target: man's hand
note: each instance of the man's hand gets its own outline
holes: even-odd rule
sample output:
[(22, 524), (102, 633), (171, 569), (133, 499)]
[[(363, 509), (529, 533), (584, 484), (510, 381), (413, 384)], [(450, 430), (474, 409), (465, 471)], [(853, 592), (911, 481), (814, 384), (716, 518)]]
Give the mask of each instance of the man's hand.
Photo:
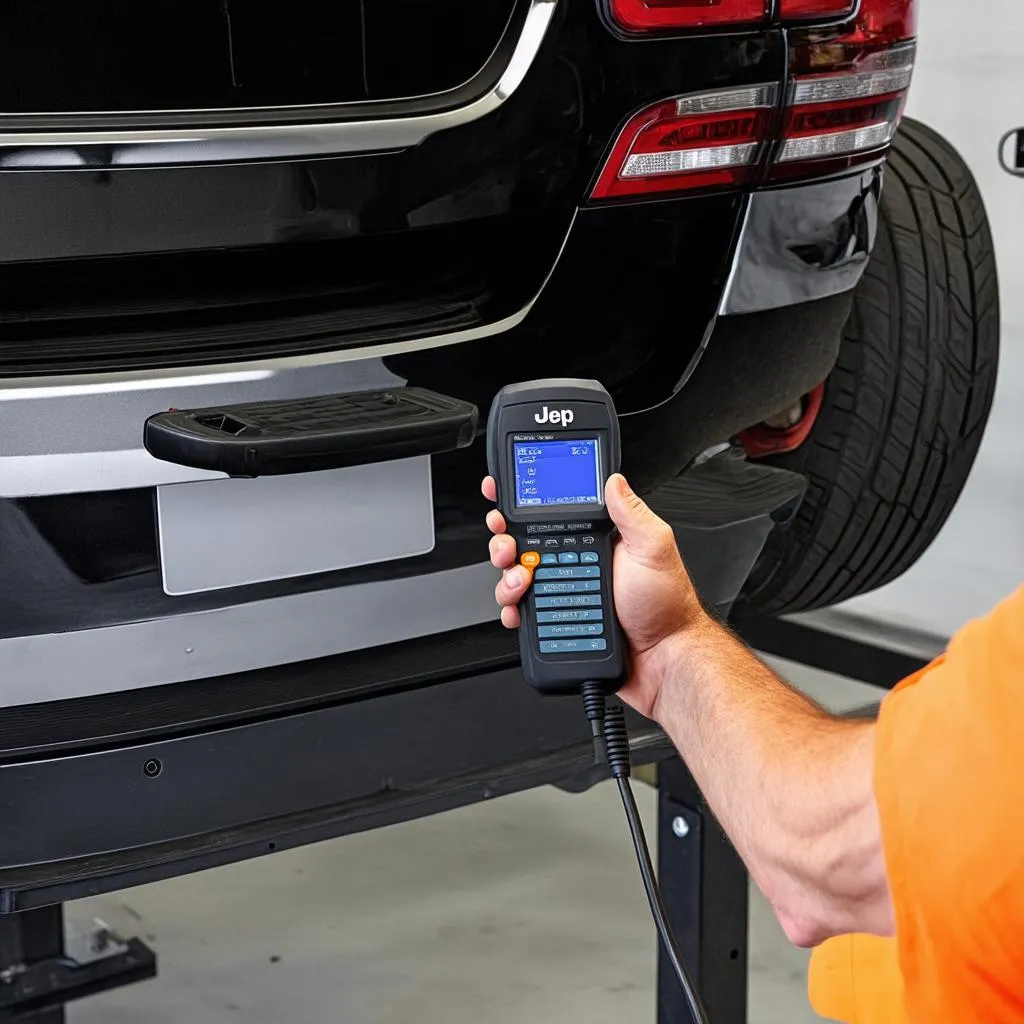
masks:
[[(671, 737), (720, 822), (774, 908), (788, 936), (799, 945), (812, 945), (831, 935), (857, 931), (891, 934), (892, 912), (882, 853), (879, 819), (872, 788), (873, 724), (835, 719), (791, 689), (735, 637), (703, 611), (680, 557), (672, 532), (616, 474), (606, 484), (606, 506), (621, 535), (613, 554), (613, 598), (632, 655), (631, 676), (619, 695), (638, 711), (656, 720)], [(495, 591), (504, 625), (513, 629), (520, 624), (518, 604), (531, 583), (531, 572), (515, 562), (518, 554), (499, 511), (488, 513), (491, 561), (506, 573)], [(486, 479), (482, 488), (486, 497), (495, 501), (494, 480)]]
[[(619, 474), (608, 479), (605, 495), (607, 508), (621, 535), (613, 555), (613, 586), (615, 607), (631, 652), (631, 676), (619, 696), (643, 714), (654, 717), (662, 682), (672, 661), (671, 652), (678, 637), (708, 621), (682, 563), (671, 527), (655, 515)], [(489, 543), (492, 565), (506, 571), (495, 592), (505, 627), (516, 628), (520, 623), (518, 604), (530, 586), (532, 573), (517, 563), (516, 542), (507, 534), (504, 519), (496, 509), (488, 513), (487, 524), (494, 535)], [(497, 495), (492, 477), (483, 483), (483, 494), (493, 502)]]

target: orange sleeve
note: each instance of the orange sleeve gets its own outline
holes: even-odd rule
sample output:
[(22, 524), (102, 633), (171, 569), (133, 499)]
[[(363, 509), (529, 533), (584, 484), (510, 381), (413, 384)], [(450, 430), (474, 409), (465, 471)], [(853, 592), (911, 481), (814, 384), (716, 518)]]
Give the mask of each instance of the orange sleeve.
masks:
[(861, 934), (841, 936), (828, 940), (812, 952), (808, 974), (808, 995), (812, 1007), (821, 1017), (847, 1024), (908, 1024), (903, 1004), (903, 989), (894, 940)]
[(874, 785), (880, 813), (884, 851), (897, 922), (897, 945), (907, 1017), (915, 1024), (983, 1021), (987, 1024), (1024, 1023), (1024, 587), (986, 617), (968, 625), (952, 641), (945, 655), (926, 669), (901, 683), (883, 702), (877, 727)]

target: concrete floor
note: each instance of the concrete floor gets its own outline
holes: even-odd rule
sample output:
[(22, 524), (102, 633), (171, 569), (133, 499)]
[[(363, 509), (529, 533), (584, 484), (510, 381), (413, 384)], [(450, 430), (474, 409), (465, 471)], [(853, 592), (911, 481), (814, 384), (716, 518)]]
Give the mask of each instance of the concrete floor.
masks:
[[(596, 1024), (654, 1020), (655, 938), (615, 790), (603, 785), (580, 797), (547, 788), (431, 818), (75, 904), (68, 911), (75, 922), (98, 917), (122, 932), (145, 937), (161, 958), (159, 979), (85, 1001), (70, 1012), (72, 1024), (383, 1024), (475, 1022), (580, 1021)], [(763, 901), (755, 894), (752, 908), (750, 1011), (751, 1024), (806, 1024), (817, 1020), (805, 999), (806, 954), (789, 946)], [(866, 687), (783, 666), (796, 684), (837, 709), (861, 704), (875, 695)], [(636, 784), (649, 832), (654, 829), (654, 792)]]

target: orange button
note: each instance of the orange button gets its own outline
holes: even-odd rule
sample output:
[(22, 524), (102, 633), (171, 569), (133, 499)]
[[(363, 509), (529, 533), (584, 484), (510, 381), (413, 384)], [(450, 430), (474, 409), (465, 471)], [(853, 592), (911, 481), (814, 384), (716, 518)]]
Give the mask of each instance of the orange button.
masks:
[(533, 551), (528, 551), (521, 554), (520, 561), (523, 566), (531, 570), (535, 569), (539, 565), (541, 561), (540, 553)]

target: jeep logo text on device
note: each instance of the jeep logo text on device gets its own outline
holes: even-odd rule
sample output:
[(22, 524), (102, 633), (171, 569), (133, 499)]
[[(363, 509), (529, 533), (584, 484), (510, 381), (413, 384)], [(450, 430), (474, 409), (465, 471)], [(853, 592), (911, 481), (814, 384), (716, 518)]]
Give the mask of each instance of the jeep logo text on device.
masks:
[(572, 422), (574, 418), (574, 414), (570, 409), (556, 410), (549, 410), (547, 406), (544, 406), (541, 412), (534, 414), (535, 421), (539, 424), (549, 423), (553, 425), (561, 425), (566, 426)]

